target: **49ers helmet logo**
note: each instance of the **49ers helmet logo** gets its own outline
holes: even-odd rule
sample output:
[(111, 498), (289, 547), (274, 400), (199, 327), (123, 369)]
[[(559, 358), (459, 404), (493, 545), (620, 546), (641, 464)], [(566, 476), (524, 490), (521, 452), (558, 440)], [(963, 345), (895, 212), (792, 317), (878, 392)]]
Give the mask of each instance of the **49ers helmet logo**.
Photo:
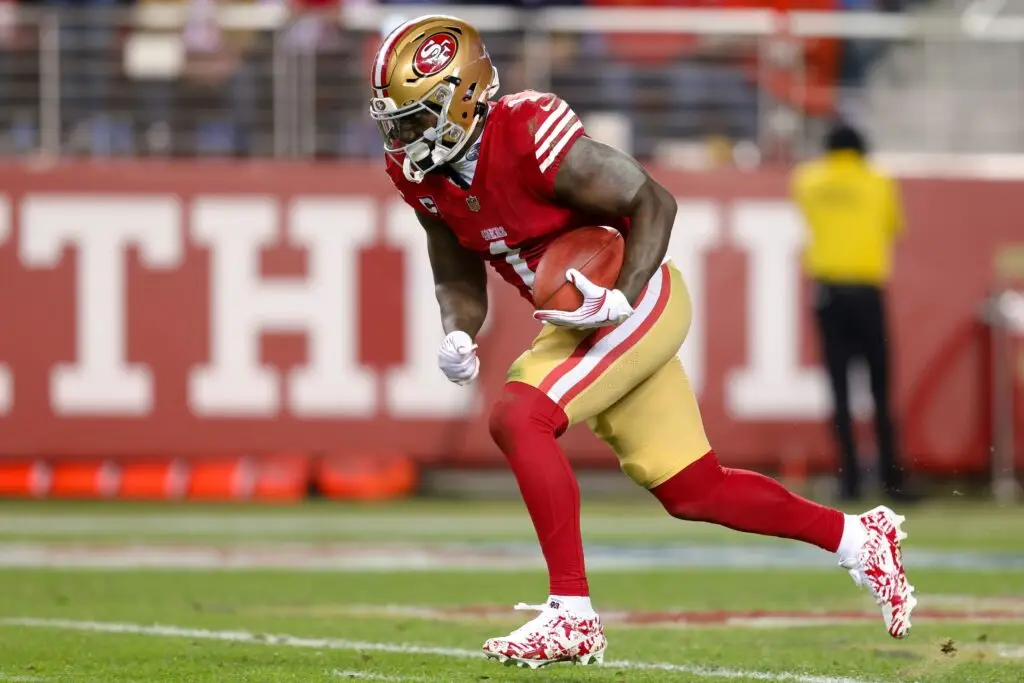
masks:
[(423, 43), (417, 51), (413, 61), (413, 69), (421, 76), (431, 76), (440, 72), (452, 61), (458, 48), (457, 39), (451, 33), (444, 32), (431, 35)]

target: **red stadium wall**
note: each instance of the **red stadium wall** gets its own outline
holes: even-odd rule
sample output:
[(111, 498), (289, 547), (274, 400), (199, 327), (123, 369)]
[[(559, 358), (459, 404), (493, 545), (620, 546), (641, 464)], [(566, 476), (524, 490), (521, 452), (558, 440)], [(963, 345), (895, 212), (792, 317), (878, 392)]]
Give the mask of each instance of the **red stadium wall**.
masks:
[[(481, 340), (482, 380), (464, 391), (447, 383), (434, 364), (440, 332), (421, 232), (376, 165), (129, 163), (66, 165), (44, 170), (12, 165), (0, 168), (0, 317), (0, 454), (7, 456), (214, 456), (233, 453), (408, 453), (427, 463), (500, 464), (482, 416), (507, 367), (538, 329), (512, 288), (494, 282), (492, 314)], [(771, 467), (792, 459), (831, 468), (834, 455), (825, 425), (829, 404), (798, 266), (803, 227), (786, 197), (786, 173), (725, 171), (707, 174), (659, 173), (681, 202), (671, 251), (690, 281), (697, 317), (683, 355), (698, 390), (710, 438), (726, 463)], [(916, 468), (940, 472), (983, 469), (989, 439), (983, 329), (975, 322), (976, 309), (992, 283), (994, 258), (1001, 245), (1024, 238), (1018, 210), (1023, 187), (1017, 183), (909, 179), (903, 183), (909, 231), (900, 246), (891, 300), (902, 436)], [(581, 428), (563, 438), (570, 455), (580, 464), (614, 466), (613, 457)]]

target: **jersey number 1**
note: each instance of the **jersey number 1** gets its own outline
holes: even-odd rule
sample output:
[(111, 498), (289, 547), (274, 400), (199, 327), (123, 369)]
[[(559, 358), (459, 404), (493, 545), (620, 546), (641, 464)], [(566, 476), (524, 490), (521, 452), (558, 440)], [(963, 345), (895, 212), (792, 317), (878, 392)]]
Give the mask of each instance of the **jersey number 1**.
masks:
[(530, 268), (526, 260), (520, 256), (521, 249), (509, 249), (504, 240), (498, 240), (489, 243), (489, 248), (491, 255), (504, 255), (504, 259), (514, 270), (519, 276), (527, 287), (532, 290), (534, 282), (535, 273)]

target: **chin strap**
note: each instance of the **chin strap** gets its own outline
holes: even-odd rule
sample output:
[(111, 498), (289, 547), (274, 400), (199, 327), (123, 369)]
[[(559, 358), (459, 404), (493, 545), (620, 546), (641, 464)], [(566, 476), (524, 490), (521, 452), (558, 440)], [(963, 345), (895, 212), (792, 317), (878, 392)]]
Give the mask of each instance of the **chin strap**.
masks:
[(407, 155), (403, 162), (403, 172), (407, 180), (417, 184), (421, 183), (425, 176), (425, 172), (414, 168), (410, 159)]

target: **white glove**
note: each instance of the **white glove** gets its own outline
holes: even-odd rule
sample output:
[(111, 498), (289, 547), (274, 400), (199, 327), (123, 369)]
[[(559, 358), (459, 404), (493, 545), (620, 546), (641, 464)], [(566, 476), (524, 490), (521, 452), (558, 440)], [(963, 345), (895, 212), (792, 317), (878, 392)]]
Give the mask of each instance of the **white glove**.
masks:
[(635, 312), (623, 293), (616, 289), (607, 289), (593, 283), (576, 269), (571, 269), (566, 272), (566, 279), (582, 293), (584, 299), (582, 304), (576, 311), (566, 312), (555, 310), (539, 310), (534, 313), (535, 318), (555, 325), (580, 329), (588, 329), (619, 324)]
[(438, 363), (441, 370), (450, 381), (461, 386), (469, 383), (475, 379), (479, 370), (479, 359), (476, 354), (477, 346), (466, 332), (454, 331), (447, 335), (440, 346), (438, 353)]

